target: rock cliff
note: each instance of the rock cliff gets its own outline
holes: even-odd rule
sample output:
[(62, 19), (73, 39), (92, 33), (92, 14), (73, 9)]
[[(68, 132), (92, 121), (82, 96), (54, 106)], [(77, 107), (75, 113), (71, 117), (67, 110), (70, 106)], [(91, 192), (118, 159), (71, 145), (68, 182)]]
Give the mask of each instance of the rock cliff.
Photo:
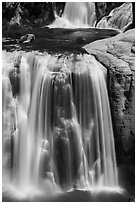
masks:
[(133, 29), (123, 33), (122, 33), (114, 37), (106, 39), (93, 42), (85, 46), (84, 49), (91, 55), (95, 56), (96, 60), (100, 62), (107, 70), (107, 83), (112, 114), (113, 126), (116, 146), (116, 150), (118, 157), (119, 162), (123, 161), (123, 160), (127, 162), (134, 163), (134, 152), (135, 130), (135, 30)]

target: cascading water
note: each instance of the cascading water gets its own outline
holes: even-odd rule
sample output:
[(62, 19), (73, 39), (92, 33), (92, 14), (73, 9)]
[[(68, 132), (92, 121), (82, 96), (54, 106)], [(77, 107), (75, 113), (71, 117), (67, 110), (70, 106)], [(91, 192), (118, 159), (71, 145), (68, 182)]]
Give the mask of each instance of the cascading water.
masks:
[[(10, 182), (20, 191), (28, 195), (31, 192), (39, 191), (46, 192), (49, 187), (51, 191), (55, 193), (60, 191), (69, 191), (75, 189), (84, 189), (82, 190), (97, 189), (107, 187), (111, 188), (118, 187), (118, 182), (115, 153), (113, 133), (111, 119), (109, 104), (105, 80), (101, 67), (93, 57), (86, 55), (75, 55), (69, 59), (64, 58), (59, 60), (49, 56), (43, 60), (39, 60), (35, 57), (31, 56), (27, 58), (22, 57), (20, 71), (21, 76), (20, 81), (21, 85), (20, 94), (17, 105), (17, 129), (14, 138), (14, 150), (12, 153), (13, 167), (10, 171)], [(5, 152), (3, 156), (5, 159)]]
[[(113, 133), (109, 103), (105, 79), (101, 64), (98, 63), (93, 56), (73, 54), (66, 57), (52, 57), (48, 55), (44, 57), (27, 56), (23, 56), (21, 60), (20, 71), (20, 87), (19, 95), (14, 99), (12, 93), (12, 87), (8, 75), (3, 77), (3, 179), (3, 185), (5, 190), (9, 185), (10, 191), (18, 192), (28, 197), (37, 194), (48, 196), (61, 192), (71, 191), (75, 189), (84, 190), (97, 190), (106, 188), (113, 189), (119, 187), (118, 180)], [(67, 2), (63, 17), (78, 26), (90, 24), (89, 12), (93, 9), (88, 7), (89, 3), (73, 3)], [(13, 118), (10, 106), (12, 100), (16, 104)], [(7, 146), (7, 138), (8, 140), (8, 149)]]
[(76, 2), (67, 2), (65, 8), (64, 12), (63, 17), (69, 20), (69, 22), (70, 22), (75, 25), (80, 26), (84, 25), (87, 26), (93, 26), (93, 24), (92, 20), (95, 9), (94, 3), (86, 2), (80, 2), (82, 3)]
[(60, 27), (61, 28), (65, 28), (63, 27), (70, 28), (86, 28), (93, 27), (95, 23), (96, 19), (95, 8), (95, 4), (92, 2), (66, 2), (65, 8), (62, 17), (57, 16), (55, 20), (49, 27), (54, 28)]

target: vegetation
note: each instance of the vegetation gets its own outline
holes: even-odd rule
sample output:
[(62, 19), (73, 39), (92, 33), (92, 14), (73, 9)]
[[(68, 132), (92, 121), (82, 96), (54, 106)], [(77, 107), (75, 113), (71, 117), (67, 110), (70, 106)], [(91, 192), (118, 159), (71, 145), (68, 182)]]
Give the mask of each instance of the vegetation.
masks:
[(54, 15), (55, 9), (59, 16), (60, 12), (60, 8), (61, 9), (64, 7), (65, 3), (61, 2), (62, 3), (42, 2), (3, 2), (2, 5), (2, 17), (8, 21), (9, 21), (14, 17), (18, 15), (20, 15), (22, 19), (26, 19), (33, 23), (35, 23), (36, 19), (40, 19), (38, 18), (44, 19), (47, 23), (51, 23), (54, 19)]

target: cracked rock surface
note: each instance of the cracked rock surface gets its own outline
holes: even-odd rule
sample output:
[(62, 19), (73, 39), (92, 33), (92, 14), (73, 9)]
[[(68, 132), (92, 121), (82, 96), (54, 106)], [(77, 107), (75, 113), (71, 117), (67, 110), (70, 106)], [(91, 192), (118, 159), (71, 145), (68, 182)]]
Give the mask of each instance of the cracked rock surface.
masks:
[(111, 108), (113, 125), (115, 140), (116, 146), (116, 150), (118, 157), (119, 162), (124, 161), (131, 163), (134, 163), (134, 152), (135, 130), (135, 28), (124, 33), (121, 33), (114, 37), (102, 40), (95, 41), (85, 46), (84, 48), (87, 52), (95, 57), (97, 61), (99, 61), (107, 70), (107, 83)]

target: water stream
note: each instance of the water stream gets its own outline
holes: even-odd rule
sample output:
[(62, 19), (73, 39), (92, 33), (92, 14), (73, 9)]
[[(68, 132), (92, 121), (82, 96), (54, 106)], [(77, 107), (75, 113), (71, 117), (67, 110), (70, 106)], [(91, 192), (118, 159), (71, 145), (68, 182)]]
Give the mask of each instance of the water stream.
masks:
[(56, 17), (55, 21), (50, 25), (48, 26), (51, 28), (87, 28), (94, 27), (96, 19), (95, 8), (95, 3), (91, 2), (66, 2), (66, 3), (65, 7), (64, 12), (61, 17), (57, 16)]
[[(74, 189), (85, 190), (109, 188), (115, 188), (119, 187), (118, 180), (114, 141), (109, 102), (104, 72), (102, 70), (102, 66), (96, 61), (94, 57), (86, 54), (82, 55), (71, 54), (68, 58), (63, 56), (60, 58), (48, 55), (44, 57), (36, 57), (32, 55), (23, 57), (22, 56), (20, 68), (20, 91), (19, 96), (15, 99), (12, 95), (11, 84), (8, 77), (3, 76), (3, 179), (4, 190), (8, 185), (16, 191), (28, 196), (37, 193), (44, 193), (45, 197), (47, 195), (74, 190)], [(69, 15), (71, 5), (68, 3), (65, 9), (64, 16), (70, 20), (74, 18), (75, 20), (79, 19), (79, 23), (88, 23), (88, 17), (81, 16), (81, 20), (79, 17), (80, 13), (80, 8), (77, 14)], [(14, 99), (15, 104), (14, 117), (10, 114), (14, 112), (8, 107)], [(10, 145), (6, 148), (7, 143), (6, 138), (8, 138)], [(14, 134), (11, 133), (14, 128)]]
[[(13, 139), (14, 147), (12, 154), (12, 159), (13, 167), (9, 170), (10, 176), (10, 183), (17, 187), (20, 191), (28, 194), (32, 188), (39, 189), (44, 185), (46, 186), (48, 181), (54, 190), (69, 191), (75, 189), (86, 189), (102, 187), (118, 187), (118, 181), (113, 134), (110, 111), (105, 79), (101, 66), (93, 57), (86, 55), (83, 56), (82, 60), (78, 60), (80, 56), (75, 55), (71, 58), (71, 62), (64, 58), (57, 70), (56, 64), (60, 64), (57, 58), (53, 58), (49, 56), (45, 57), (42, 61), (32, 56), (27, 57), (29, 58), (22, 57), (20, 71), (20, 81), (21, 85), (20, 94), (17, 105), (17, 113), (16, 118), (17, 122), (16, 132)], [(50, 61), (55, 62), (51, 67)], [(2, 157), (5, 158), (5, 153)]]

